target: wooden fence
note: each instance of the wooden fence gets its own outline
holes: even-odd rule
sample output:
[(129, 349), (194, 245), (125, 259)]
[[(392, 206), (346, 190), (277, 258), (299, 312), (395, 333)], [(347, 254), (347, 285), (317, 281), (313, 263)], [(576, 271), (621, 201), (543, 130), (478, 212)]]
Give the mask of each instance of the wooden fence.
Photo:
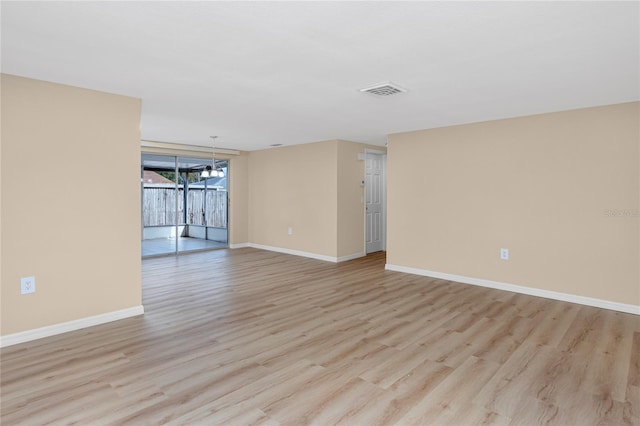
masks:
[[(177, 192), (174, 187), (144, 187), (142, 204), (143, 216), (143, 227), (175, 225), (176, 211), (176, 193), (179, 199), (177, 204), (179, 221), (182, 222), (184, 207), (183, 189), (179, 188)], [(201, 188), (189, 188), (187, 195), (187, 224), (227, 228), (227, 191), (210, 190), (205, 191)]]

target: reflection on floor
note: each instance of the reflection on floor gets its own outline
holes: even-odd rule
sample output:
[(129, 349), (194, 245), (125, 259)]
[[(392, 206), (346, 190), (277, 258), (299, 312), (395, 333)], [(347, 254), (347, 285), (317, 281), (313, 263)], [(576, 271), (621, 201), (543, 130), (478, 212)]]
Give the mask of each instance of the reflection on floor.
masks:
[[(158, 239), (148, 239), (142, 241), (142, 257), (176, 253), (176, 238), (160, 238)], [(180, 237), (178, 240), (178, 251), (190, 251), (207, 249), (228, 247), (228, 244), (224, 242), (213, 241), (196, 238), (186, 237)]]

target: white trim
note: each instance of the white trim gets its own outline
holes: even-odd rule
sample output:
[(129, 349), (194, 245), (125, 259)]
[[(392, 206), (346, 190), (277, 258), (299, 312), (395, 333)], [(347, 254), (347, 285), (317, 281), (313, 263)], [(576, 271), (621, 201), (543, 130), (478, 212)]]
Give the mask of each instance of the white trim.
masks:
[(212, 152), (216, 154), (236, 155), (240, 155), (240, 150), (221, 148), (216, 147), (213, 149), (206, 146), (183, 144), (163, 142), (145, 140), (141, 140), (141, 148), (152, 148), (172, 150), (201, 152), (211, 154)]
[(375, 149), (365, 148), (365, 155), (368, 153), (382, 155), (386, 155), (387, 153), (387, 151), (383, 150), (379, 150)]
[(388, 157), (386, 152), (382, 154), (383, 166), (383, 190), (382, 199), (383, 221), (383, 236), (382, 234), (383, 242), (383, 251), (387, 251), (387, 205), (387, 161)]
[(252, 243), (248, 243), (249, 247), (270, 251), (288, 254), (310, 258), (320, 260), (331, 262), (337, 262), (337, 258), (335, 257), (308, 252), (301, 251), (290, 249), (277, 247), (258, 244)]
[(56, 335), (85, 328), (140, 315), (144, 314), (144, 309), (142, 305), (138, 306), (79, 319), (43, 327), (3, 336), (0, 337), (0, 347), (4, 347), (26, 342), (42, 338)]
[(304, 257), (335, 263), (341, 262), (365, 256), (365, 253), (362, 252), (344, 256), (338, 257), (324, 255), (308, 252), (284, 248), (277, 247), (258, 244), (252, 243), (248, 243), (247, 246), (253, 248), (264, 250), (299, 256)]
[(432, 271), (422, 269), (389, 264), (385, 264), (385, 270), (394, 271), (436, 278), (474, 285), (540, 297), (573, 303), (606, 309), (638, 315), (640, 315), (640, 305), (625, 304), (611, 301), (553, 291), (482, 279)]
[(238, 243), (234, 244), (229, 244), (229, 248), (231, 249), (235, 249), (244, 248), (250, 247), (249, 243)]
[(363, 252), (358, 252), (360, 253), (356, 253), (349, 255), (338, 257), (337, 260), (338, 264), (340, 262), (351, 260), (358, 258), (360, 258), (365, 256), (367, 255)]

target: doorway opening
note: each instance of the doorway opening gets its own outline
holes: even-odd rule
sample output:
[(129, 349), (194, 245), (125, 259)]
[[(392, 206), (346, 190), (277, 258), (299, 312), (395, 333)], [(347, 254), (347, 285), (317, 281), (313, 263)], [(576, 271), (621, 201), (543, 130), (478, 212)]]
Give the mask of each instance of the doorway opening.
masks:
[(223, 177), (201, 177), (202, 172), (208, 166), (213, 166), (212, 160), (151, 154), (142, 154), (142, 257), (177, 254), (187, 252), (228, 247), (228, 179), (229, 167), (228, 160), (216, 160), (216, 166), (225, 173)]

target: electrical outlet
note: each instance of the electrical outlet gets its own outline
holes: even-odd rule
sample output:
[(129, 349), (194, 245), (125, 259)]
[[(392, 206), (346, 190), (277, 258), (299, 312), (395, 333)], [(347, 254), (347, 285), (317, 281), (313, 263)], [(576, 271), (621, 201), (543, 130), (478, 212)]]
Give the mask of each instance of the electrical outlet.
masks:
[(21, 278), (21, 295), (35, 293), (35, 278), (36, 277), (33, 276), (29, 277), (25, 277)]
[(509, 249), (507, 248), (501, 248), (500, 251), (500, 259), (504, 260), (508, 260), (509, 258)]
[(293, 231), (292, 227), (288, 227), (287, 233), (290, 237), (293, 233)]

